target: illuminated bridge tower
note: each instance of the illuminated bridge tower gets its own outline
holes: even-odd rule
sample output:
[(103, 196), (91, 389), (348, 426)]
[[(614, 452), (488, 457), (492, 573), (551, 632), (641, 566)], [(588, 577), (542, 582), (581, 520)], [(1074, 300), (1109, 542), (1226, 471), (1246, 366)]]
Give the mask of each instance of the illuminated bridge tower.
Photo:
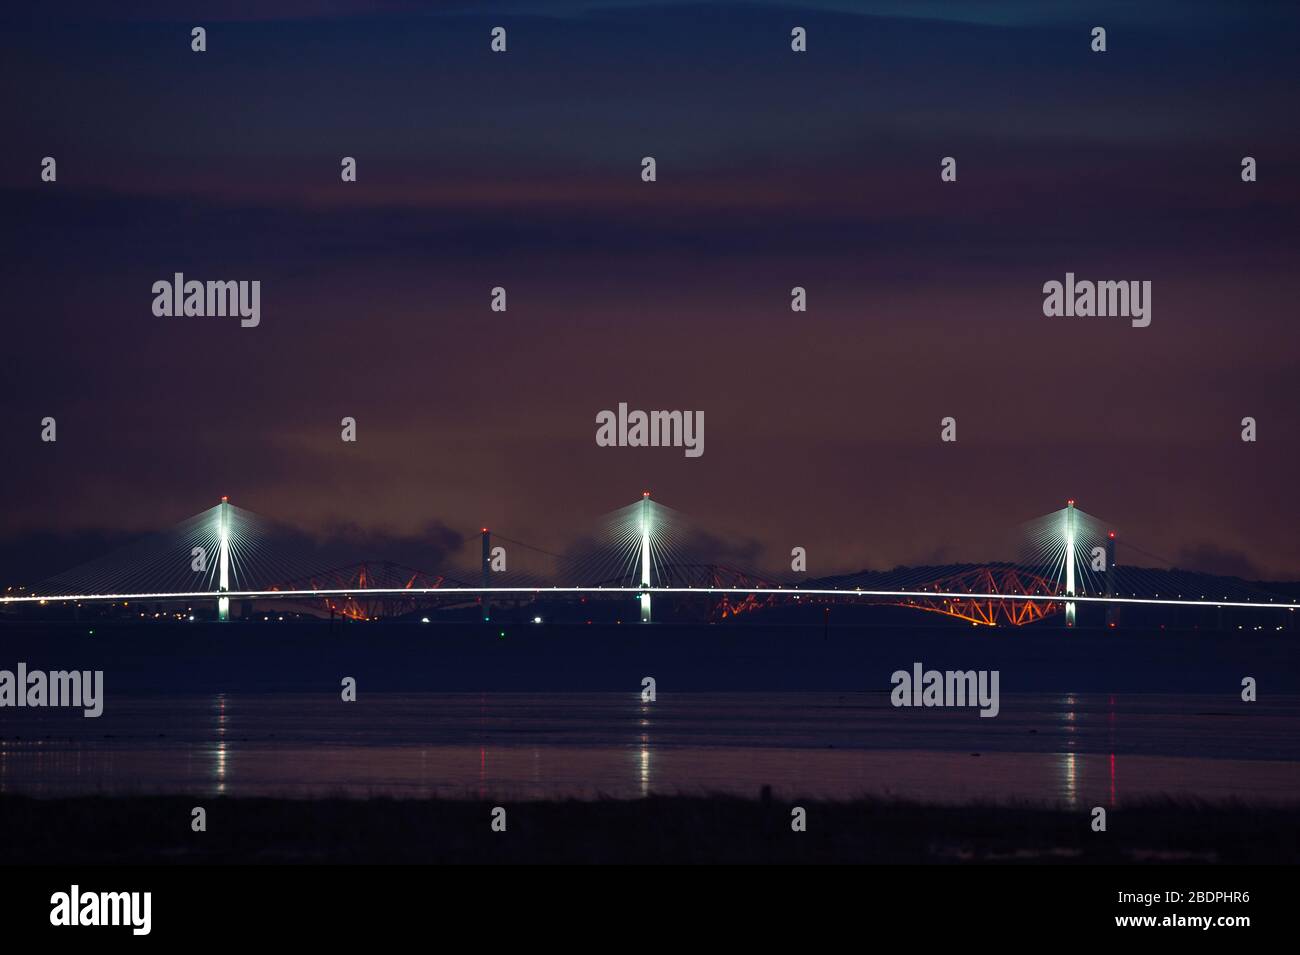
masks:
[[(1110, 597), (1115, 597), (1115, 580), (1116, 568), (1115, 564), (1116, 546), (1116, 535), (1115, 531), (1110, 531), (1107, 537), (1105, 555), (1106, 559), (1105, 572), (1105, 596)], [(1118, 605), (1109, 602), (1106, 606), (1105, 617), (1107, 626), (1113, 628), (1117, 626), (1118, 620)]]
[[(1076, 567), (1076, 523), (1075, 500), (1069, 499), (1064, 513), (1065, 525), (1064, 531), (1065, 543), (1065, 591), (1067, 598), (1076, 595), (1075, 571)], [(1067, 600), (1065, 607), (1066, 628), (1075, 627), (1076, 619), (1076, 602)]]
[[(218, 508), (219, 556), (219, 569), (218, 590), (223, 594), (229, 591), (229, 548), (230, 522), (228, 497), (223, 496)], [(218, 599), (218, 621), (225, 622), (229, 621), (229, 598), (221, 595)]]
[[(640, 583), (642, 587), (647, 588), (651, 585), (650, 548), (651, 520), (651, 512), (650, 491), (645, 491), (642, 498), (640, 519), (641, 531), (641, 558), (640, 562), (641, 578)], [(645, 623), (651, 622), (651, 595), (645, 591), (639, 595), (640, 605), (640, 622)]]

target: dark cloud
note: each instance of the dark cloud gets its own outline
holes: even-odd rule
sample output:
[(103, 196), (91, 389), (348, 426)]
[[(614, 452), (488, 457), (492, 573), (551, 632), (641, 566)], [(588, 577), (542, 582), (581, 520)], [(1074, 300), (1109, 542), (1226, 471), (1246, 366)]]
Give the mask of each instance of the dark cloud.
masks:
[(1199, 572), (1239, 578), (1249, 581), (1257, 581), (1265, 579), (1268, 574), (1244, 552), (1224, 548), (1214, 542), (1204, 541), (1183, 548), (1179, 551), (1176, 562), (1177, 567), (1194, 570)]

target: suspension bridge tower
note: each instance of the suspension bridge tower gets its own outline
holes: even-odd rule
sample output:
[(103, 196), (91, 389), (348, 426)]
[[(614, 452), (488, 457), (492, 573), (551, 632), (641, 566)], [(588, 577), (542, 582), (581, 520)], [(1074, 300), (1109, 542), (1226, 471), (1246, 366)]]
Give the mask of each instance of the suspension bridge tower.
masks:
[[(643, 491), (640, 514), (641, 546), (640, 571), (640, 583), (643, 588), (647, 588), (651, 585), (650, 552), (651, 518), (651, 510), (650, 491)], [(640, 622), (645, 623), (651, 622), (651, 595), (644, 591), (639, 595), (640, 607)]]
[[(1067, 598), (1076, 595), (1075, 571), (1076, 567), (1076, 523), (1075, 500), (1069, 499), (1064, 513), (1065, 525), (1064, 531), (1065, 543), (1065, 590)], [(1076, 603), (1067, 599), (1065, 607), (1066, 628), (1072, 628), (1076, 624)]]
[[(1105, 596), (1112, 597), (1116, 596), (1115, 585), (1116, 533), (1110, 530), (1106, 541), (1104, 586), (1105, 584)], [(1113, 628), (1118, 624), (1118, 604), (1107, 603), (1105, 613), (1105, 621), (1108, 627)]]
[[(227, 496), (222, 496), (218, 509), (219, 550), (218, 555), (218, 590), (223, 594), (229, 591), (229, 566), (230, 508)], [(218, 621), (223, 622), (229, 621), (229, 598), (221, 595), (218, 599)]]

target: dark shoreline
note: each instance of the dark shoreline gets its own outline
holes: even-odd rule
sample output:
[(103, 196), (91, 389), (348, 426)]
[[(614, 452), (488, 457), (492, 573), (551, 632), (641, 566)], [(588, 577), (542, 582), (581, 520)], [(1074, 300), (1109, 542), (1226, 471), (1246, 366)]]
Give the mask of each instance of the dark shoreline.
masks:
[[(394, 864), (539, 863), (824, 863), (1295, 864), (1300, 857), (1300, 806), (1257, 808), (1238, 803), (1154, 802), (1109, 809), (1107, 833), (1092, 832), (1089, 806), (1072, 809), (998, 805), (939, 806), (891, 800), (791, 801), (729, 796), (656, 796), (632, 800), (501, 801), (466, 799), (289, 799), (165, 796), (42, 798), (0, 795), (0, 865), (389, 863)], [(791, 808), (799, 804), (807, 810), (807, 832), (791, 832)], [(207, 810), (207, 832), (191, 832), (191, 809), (199, 805)], [(507, 832), (491, 831), (492, 809), (498, 804), (507, 808)]]

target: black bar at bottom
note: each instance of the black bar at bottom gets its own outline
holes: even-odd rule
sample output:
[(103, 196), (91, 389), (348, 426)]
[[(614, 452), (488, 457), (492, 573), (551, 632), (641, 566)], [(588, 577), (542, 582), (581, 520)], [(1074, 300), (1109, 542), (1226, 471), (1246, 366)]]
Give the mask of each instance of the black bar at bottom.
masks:
[[(897, 866), (765, 869), (728, 866), (725, 874), (688, 872), (678, 867), (620, 867), (618, 874), (573, 868), (540, 876), (529, 868), (398, 866), (179, 866), (175, 867), (37, 867), (7, 869), (0, 919), (7, 940), (35, 935), (64, 940), (216, 944), (280, 937), (334, 944), (408, 935), (436, 944), (490, 943), (521, 935), (539, 942), (617, 943), (646, 933), (693, 932), (708, 924), (738, 940), (753, 935), (765, 940), (772, 931), (789, 932), (813, 945), (833, 929), (863, 937), (904, 928), (926, 941), (1004, 941), (1124, 937), (1183, 940), (1196, 934), (1230, 943), (1258, 932), (1280, 933), (1294, 918), (1287, 905), (1292, 873), (1284, 867)], [(118, 918), (120, 925), (53, 925), (51, 915), (68, 923), (75, 884), (81, 921)], [(143, 897), (119, 894), (149, 892), (146, 935)]]

